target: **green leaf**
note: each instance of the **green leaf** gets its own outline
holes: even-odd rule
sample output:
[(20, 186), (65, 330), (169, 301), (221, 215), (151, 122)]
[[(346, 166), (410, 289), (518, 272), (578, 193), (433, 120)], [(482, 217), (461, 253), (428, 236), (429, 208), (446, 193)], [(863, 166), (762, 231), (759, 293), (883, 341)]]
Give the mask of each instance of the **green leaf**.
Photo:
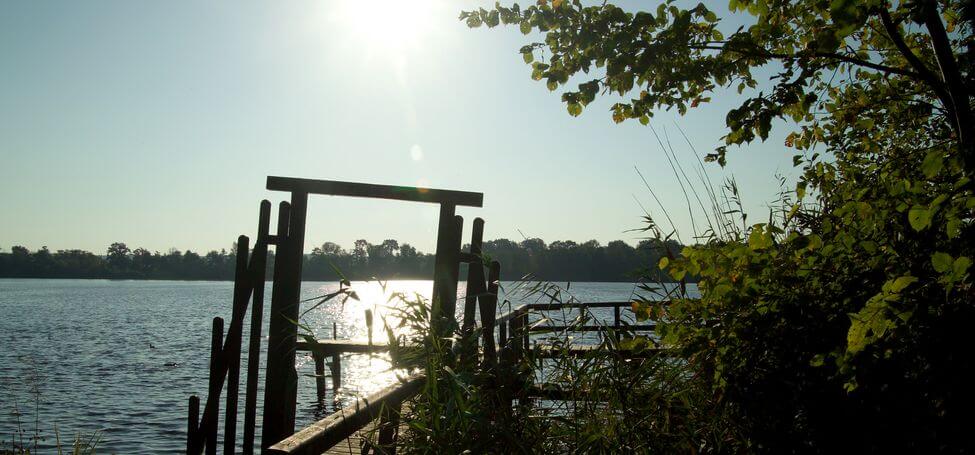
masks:
[(952, 275), (955, 280), (961, 280), (967, 272), (968, 268), (972, 265), (972, 260), (967, 257), (963, 256), (958, 258), (953, 262), (952, 267)]
[(749, 236), (748, 243), (749, 247), (754, 250), (766, 249), (772, 246), (772, 238), (771, 233), (766, 231), (761, 225), (756, 225), (752, 230)]
[(910, 209), (908, 213), (908, 220), (912, 228), (916, 231), (921, 231), (930, 226), (932, 216), (932, 212), (927, 207), (916, 205)]
[(529, 21), (525, 20), (520, 23), (520, 32), (526, 35), (530, 33), (532, 29), (532, 27)]
[(892, 281), (888, 281), (883, 287), (883, 288), (891, 293), (898, 293), (904, 289), (911, 284), (918, 281), (918, 277), (911, 276), (902, 276), (897, 278)]
[(666, 257), (661, 257), (658, 263), (658, 267), (662, 270), (666, 269), (669, 264), (669, 258), (665, 256)]
[(582, 108), (581, 104), (577, 103), (568, 103), (567, 105), (567, 109), (568, 113), (574, 117), (578, 116), (582, 113)]
[(936, 271), (940, 273), (944, 273), (952, 269), (953, 258), (949, 254), (941, 252), (935, 252), (931, 257), (931, 261), (933, 266)]
[(524, 62), (529, 64), (533, 62), (534, 61), (534, 57), (533, 52), (528, 51), (530, 52), (525, 52), (522, 54)]
[(921, 169), (926, 178), (932, 178), (942, 170), (943, 166), (943, 159), (941, 153), (937, 151), (928, 154), (923, 161), (921, 165)]

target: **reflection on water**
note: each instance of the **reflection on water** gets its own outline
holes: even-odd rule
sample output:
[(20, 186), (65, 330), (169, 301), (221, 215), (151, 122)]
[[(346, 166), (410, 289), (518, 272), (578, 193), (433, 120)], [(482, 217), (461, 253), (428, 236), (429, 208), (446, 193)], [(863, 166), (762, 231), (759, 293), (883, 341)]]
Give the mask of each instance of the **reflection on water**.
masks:
[[(35, 416), (44, 448), (54, 445), (53, 427), (57, 424), (63, 441), (78, 432), (104, 431), (100, 452), (134, 453), (139, 452), (168, 453), (181, 451), (185, 444), (187, 398), (192, 394), (206, 396), (211, 318), (219, 315), (229, 322), (233, 282), (173, 282), (81, 280), (0, 280), (0, 441), (9, 442), (20, 428), (26, 431), (25, 440), (34, 432)], [(332, 323), (336, 325), (338, 339), (367, 339), (364, 317), (365, 309), (374, 311), (374, 339), (383, 340), (382, 318), (392, 319), (388, 297), (396, 292), (429, 296), (430, 281), (394, 281), (386, 283), (352, 283), (361, 300), (329, 301), (304, 315), (304, 321), (318, 339), (332, 339)], [(313, 359), (301, 352), (295, 361), (299, 376), (297, 425), (306, 425), (359, 396), (371, 394), (396, 379), (386, 356), (345, 355), (342, 366), (342, 387), (334, 397), (330, 392), (324, 404), (316, 403)], [(635, 286), (624, 283), (572, 283), (572, 294), (581, 302), (631, 299)], [(302, 298), (310, 298), (338, 290), (338, 282), (311, 282), (303, 284)], [(520, 304), (517, 294), (502, 297)], [(263, 374), (259, 382), (259, 397), (263, 397)], [(265, 328), (270, 305), (265, 302)], [(612, 319), (611, 311), (598, 317)]]

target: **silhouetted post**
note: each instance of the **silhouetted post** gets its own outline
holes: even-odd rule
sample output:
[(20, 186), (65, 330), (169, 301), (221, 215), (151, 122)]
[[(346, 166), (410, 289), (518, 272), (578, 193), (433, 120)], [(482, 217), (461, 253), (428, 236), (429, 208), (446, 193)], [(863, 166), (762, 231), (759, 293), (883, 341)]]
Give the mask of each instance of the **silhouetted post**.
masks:
[(455, 228), (455, 204), (443, 203), (440, 207), (437, 242), (435, 257), (435, 266), (432, 298), (431, 319), (434, 336), (441, 336), (445, 334), (444, 320), (447, 314), (446, 309), (455, 307), (456, 295), (456, 286), (452, 290), (450, 283), (455, 282), (459, 266), (459, 249), (454, 248), (453, 235)]
[(475, 325), (475, 314), (477, 310), (477, 303), (479, 296), (484, 290), (484, 278), (483, 265), (481, 261), (484, 220), (478, 217), (473, 220), (470, 253), (472, 258), (468, 265), (467, 287), (465, 299), (465, 304), (462, 328), (462, 332), (467, 336)]
[(187, 427), (187, 445), (186, 452), (189, 454), (197, 452), (199, 437), (199, 408), (200, 402), (198, 396), (192, 395), (189, 399), (189, 403)]
[(323, 403), (325, 398), (326, 392), (324, 363), (325, 365), (324, 357), (321, 352), (316, 349), (312, 353), (315, 365), (316, 383), (316, 393), (318, 402)]
[(291, 307), (298, 307), (289, 299), (290, 294), (288, 286), (290, 276), (294, 274), (294, 257), (291, 237), (289, 233), (292, 221), (292, 206), (286, 202), (282, 202), (279, 207), (275, 264), (274, 268), (268, 340), (268, 353), (265, 382), (262, 439), (261, 447), (265, 449), (293, 433), (293, 419), (289, 418), (295, 403), (288, 403), (290, 394), (286, 388), (290, 381), (289, 376), (295, 375), (293, 341), (288, 341), (295, 329), (291, 316)]
[[(330, 366), (333, 388), (333, 395), (337, 395), (338, 390), (341, 386), (341, 353), (336, 350), (332, 357), (332, 361)], [(333, 321), (333, 328), (332, 332), (333, 336), (333, 340), (337, 338), (337, 324)]]
[(498, 348), (503, 349), (507, 346), (508, 334), (508, 322), (502, 322), (498, 327)]
[(220, 370), (220, 366), (222, 353), (223, 331), (223, 319), (215, 316), (212, 323), (211, 351), (208, 401), (215, 397), (212, 402), (214, 406), (213, 412), (214, 418), (209, 421), (206, 430), (206, 453), (212, 455), (216, 453), (218, 423), (219, 409), (219, 396), (222, 385), (222, 376)]
[(246, 455), (252, 455), (256, 421), (256, 404), (260, 357), (263, 308), (263, 303), (268, 245), (269, 226), (271, 203), (264, 199), (260, 205), (260, 211), (257, 241), (254, 248), (249, 269), (253, 291), (253, 298), (251, 324), (249, 339), (245, 409), (242, 452)]
[(621, 322), (620, 307), (614, 305), (614, 327), (616, 328), (620, 327)]
[[(224, 351), (225, 358), (228, 363), (227, 392), (225, 420), (224, 453), (231, 454), (235, 453), (236, 437), (236, 425), (238, 405), (241, 347), (242, 340), (238, 337), (231, 339), (228, 332), (228, 339)], [(243, 235), (238, 238), (237, 245), (233, 308), (232, 312), (231, 325), (242, 329), (243, 319), (246, 312), (249, 294), (245, 292), (250, 289), (251, 285), (247, 268), (249, 251), (249, 239)]]
[(479, 307), (481, 318), (482, 330), (482, 334), (484, 345), (484, 363), (492, 369), (497, 363), (497, 357), (494, 336), (494, 331), (496, 323), (496, 318), (500, 273), (500, 265), (498, 261), (492, 261), (489, 272), (488, 283), (488, 288), (486, 294), (479, 298)]

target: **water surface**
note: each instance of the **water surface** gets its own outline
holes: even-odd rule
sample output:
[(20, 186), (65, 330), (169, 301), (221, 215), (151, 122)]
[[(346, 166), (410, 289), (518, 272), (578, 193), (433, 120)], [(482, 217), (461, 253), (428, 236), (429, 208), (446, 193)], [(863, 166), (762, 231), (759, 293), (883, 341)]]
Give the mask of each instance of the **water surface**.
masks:
[[(206, 396), (211, 320), (217, 315), (229, 322), (233, 282), (209, 282), (0, 279), (0, 440), (8, 446), (21, 429), (25, 443), (34, 433), (35, 425), (43, 439), (39, 446), (51, 447), (56, 426), (63, 442), (80, 432), (102, 431), (101, 453), (174, 453), (185, 448), (187, 400), (191, 394)], [(360, 395), (367, 395), (389, 384), (396, 377), (385, 358), (347, 355), (343, 360), (343, 388), (323, 406), (316, 402), (312, 359), (300, 353), (296, 362), (299, 376), (298, 425), (308, 424)], [(362, 301), (328, 302), (306, 315), (306, 321), (318, 338), (332, 338), (332, 323), (336, 322), (339, 339), (365, 339), (364, 309), (373, 309), (379, 325), (387, 296), (393, 291), (429, 295), (430, 281), (395, 281), (386, 283), (386, 291), (377, 283), (352, 283)], [(572, 283), (568, 290), (580, 301), (626, 300), (632, 297), (636, 286), (624, 283)], [(306, 299), (336, 290), (339, 284), (332, 282), (305, 282), (301, 292)], [(506, 297), (516, 303), (524, 297), (511, 292)], [(246, 370), (246, 344), (241, 369)], [(241, 404), (245, 378), (241, 379)], [(258, 436), (261, 414), (258, 410)]]

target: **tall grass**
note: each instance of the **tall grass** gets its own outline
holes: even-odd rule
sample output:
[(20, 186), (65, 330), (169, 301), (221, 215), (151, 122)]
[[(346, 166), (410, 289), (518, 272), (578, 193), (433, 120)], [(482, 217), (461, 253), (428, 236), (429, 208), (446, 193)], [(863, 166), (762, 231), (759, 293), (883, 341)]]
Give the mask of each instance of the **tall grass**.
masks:
[[(43, 450), (41, 446), (47, 439), (43, 434), (40, 418), (40, 408), (43, 392), (42, 386), (43, 380), (39, 369), (32, 359), (27, 356), (20, 359), (25, 363), (24, 382), (32, 401), (33, 427), (29, 429), (22, 418), (23, 414), (19, 406), (15, 401), (11, 414), (17, 417), (17, 427), (9, 442), (0, 436), (0, 455), (24, 455), (48, 453)], [(59, 427), (55, 424), (53, 428), (54, 444), (52, 452), (62, 455), (68, 453), (75, 455), (94, 455), (102, 439), (102, 434), (99, 430), (89, 433), (76, 432), (72, 441), (61, 441)]]

